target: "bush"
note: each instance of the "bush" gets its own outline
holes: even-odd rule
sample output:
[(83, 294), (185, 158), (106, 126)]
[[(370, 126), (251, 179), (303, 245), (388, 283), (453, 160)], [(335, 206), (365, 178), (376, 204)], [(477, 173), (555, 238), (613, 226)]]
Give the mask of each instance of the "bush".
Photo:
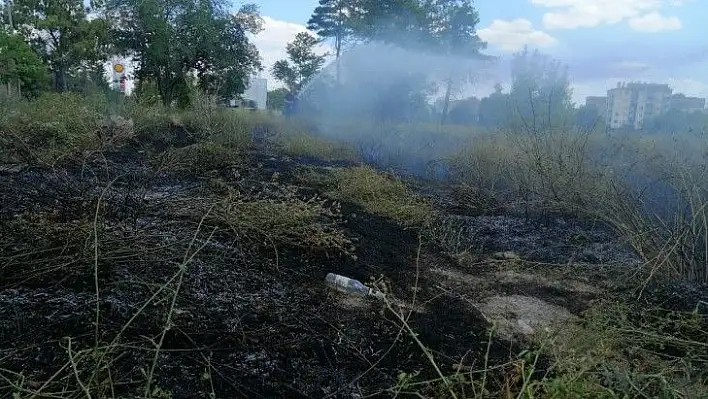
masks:
[(708, 354), (706, 320), (696, 313), (671, 311), (654, 307), (644, 308), (618, 303), (599, 305), (588, 311), (583, 326), (577, 326), (567, 331), (551, 347), (554, 361), (552, 377), (544, 381), (541, 387), (545, 397), (578, 397), (580, 393), (585, 397), (617, 397), (620, 393), (634, 397), (660, 397), (667, 398), (706, 397), (708, 392), (704, 383), (708, 377)]

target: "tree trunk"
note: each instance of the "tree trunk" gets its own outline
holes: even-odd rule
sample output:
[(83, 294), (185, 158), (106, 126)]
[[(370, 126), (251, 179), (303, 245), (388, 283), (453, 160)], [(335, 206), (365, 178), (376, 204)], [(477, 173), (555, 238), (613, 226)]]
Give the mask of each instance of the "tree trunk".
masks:
[(451, 96), (452, 84), (452, 79), (448, 79), (447, 83), (446, 88), (441, 119), (441, 124), (445, 124), (447, 120), (447, 118), (449, 111), (449, 105)]
[(55, 91), (60, 93), (65, 91), (66, 89), (66, 76), (65, 72), (64, 67), (59, 67), (54, 71), (55, 87)]
[(341, 37), (337, 37), (335, 45), (336, 49), (336, 81), (338, 85), (340, 82), (340, 57), (341, 51), (342, 41)]

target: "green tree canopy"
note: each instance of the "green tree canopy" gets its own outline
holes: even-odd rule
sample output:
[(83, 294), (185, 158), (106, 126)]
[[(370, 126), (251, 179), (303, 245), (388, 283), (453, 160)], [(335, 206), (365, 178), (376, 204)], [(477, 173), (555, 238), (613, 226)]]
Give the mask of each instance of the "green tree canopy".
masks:
[(553, 130), (566, 128), (574, 123), (572, 119), (573, 115), (572, 92), (566, 68), (558, 61), (536, 50), (532, 52), (525, 48), (520, 52), (514, 54), (512, 61), (512, 84), (509, 96), (510, 116), (509, 120), (515, 129), (522, 129), (528, 132), (536, 134)]
[(344, 44), (354, 35), (354, 18), (357, 12), (357, 5), (360, 0), (319, 0), (319, 6), (314, 11), (308, 22), (308, 29), (314, 32), (322, 39), (334, 39), (335, 56), (339, 59)]
[(231, 15), (224, 1), (218, 0), (110, 0), (109, 11), (119, 19), (113, 32), (114, 42), (118, 50), (125, 54), (134, 56), (138, 65), (135, 76), (141, 81), (154, 81), (164, 105), (171, 105), (176, 99), (181, 104), (187, 103), (191, 77), (196, 76), (198, 86), (209, 94), (231, 97), (243, 91), (247, 84), (248, 77), (261, 68), (258, 52), (248, 38), (247, 33), (257, 33), (261, 28), (262, 22), (254, 5), (244, 5), (237, 14)]
[(267, 96), (267, 105), (268, 109), (275, 110), (283, 110), (285, 105), (285, 98), (287, 93), (287, 89), (283, 88), (279, 88), (274, 90), (268, 91)]
[(0, 83), (5, 85), (10, 94), (17, 93), (28, 95), (33, 95), (45, 87), (49, 79), (47, 67), (21, 36), (0, 30)]
[(272, 70), (274, 77), (284, 83), (287, 88), (292, 92), (297, 92), (311, 80), (319, 71), (325, 63), (325, 55), (319, 55), (315, 53), (314, 47), (319, 43), (317, 38), (307, 32), (300, 32), (296, 36), (293, 42), (287, 43), (286, 50), (289, 60), (279, 60), (273, 66)]
[(86, 7), (83, 0), (15, 0), (13, 8), (13, 22), (36, 52), (47, 64), (52, 74), (54, 88), (58, 91), (64, 91), (68, 89), (70, 84), (67, 79), (80, 73), (82, 69), (90, 68), (92, 63), (106, 58), (105, 35), (108, 26), (103, 18), (88, 18), (88, 13), (96, 11), (96, 8)]

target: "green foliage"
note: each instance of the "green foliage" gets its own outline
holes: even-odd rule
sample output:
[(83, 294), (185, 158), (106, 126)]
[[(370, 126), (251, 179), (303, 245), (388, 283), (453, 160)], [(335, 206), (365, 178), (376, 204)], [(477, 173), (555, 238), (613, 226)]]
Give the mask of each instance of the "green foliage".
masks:
[(23, 39), (21, 36), (5, 32), (0, 30), (0, 83), (6, 85), (8, 94), (16, 93), (28, 96), (35, 96), (40, 90), (44, 89), (49, 79), (47, 68), (42, 61)]
[(10, 104), (10, 111), (0, 122), (0, 135), (7, 141), (1, 146), (6, 148), (8, 157), (33, 163), (37, 162), (51, 164), (68, 156), (81, 155), (85, 153), (104, 149), (117, 134), (128, 136), (132, 135), (132, 129), (126, 126), (127, 132), (117, 132), (107, 119), (107, 102), (106, 98), (96, 97), (88, 100), (78, 94), (68, 93), (58, 94), (46, 93), (33, 101), (15, 101)]
[(307, 32), (300, 32), (296, 36), (294, 41), (287, 44), (286, 49), (288, 60), (279, 60), (273, 66), (272, 70), (274, 77), (284, 83), (291, 92), (297, 92), (311, 80), (319, 71), (325, 62), (325, 55), (317, 55), (313, 48), (318, 44), (318, 40), (313, 36)]
[(679, 133), (702, 134), (708, 133), (708, 113), (700, 111), (691, 112), (687, 112), (674, 109), (670, 109), (667, 113), (653, 118), (645, 122), (644, 130), (651, 133)]
[[(70, 89), (70, 80), (82, 71), (91, 68), (91, 63), (102, 59), (106, 56), (105, 37), (107, 29), (107, 21), (101, 18), (87, 19), (87, 12), (97, 11), (92, 8), (87, 8), (82, 0), (55, 0), (51, 1), (37, 0), (15, 0), (13, 8), (14, 21), (34, 49), (48, 65), (52, 73), (55, 90), (60, 92)], [(37, 30), (43, 34), (36, 34)]]
[(495, 92), (484, 98), (480, 102), (479, 113), (480, 117), (479, 121), (480, 125), (488, 127), (501, 127), (508, 123), (509, 113), (509, 100), (508, 96), (502, 92), (503, 88), (500, 84), (495, 84)]
[(595, 129), (604, 126), (604, 122), (600, 114), (600, 110), (594, 105), (585, 105), (578, 108), (576, 112), (575, 121), (576, 126), (582, 129)]
[(566, 67), (561, 66), (560, 62), (535, 50), (531, 53), (526, 47), (524, 50), (515, 54), (512, 61), (512, 84), (509, 96), (510, 105), (512, 113), (511, 128), (520, 131), (524, 131), (531, 134), (540, 134), (556, 129), (565, 129), (572, 125), (573, 106), (571, 99), (572, 93)]
[(399, 179), (379, 173), (371, 167), (367, 166), (355, 167), (334, 170), (331, 183), (333, 187), (327, 194), (340, 201), (350, 201), (362, 207), (365, 211), (391, 218), (406, 226), (416, 227), (426, 224), (434, 214), (432, 208), (428, 202), (418, 197)]
[(119, 17), (119, 22), (115, 27), (113, 33), (115, 45), (120, 51), (135, 55), (138, 63), (136, 74), (137, 79), (154, 81), (160, 94), (163, 105), (169, 106), (176, 102), (184, 106), (188, 104), (191, 83), (188, 77), (192, 72), (198, 75), (197, 85), (208, 94), (231, 97), (244, 90), (248, 76), (261, 68), (255, 47), (248, 39), (247, 33), (256, 33), (260, 30), (261, 22), (254, 5), (246, 5), (234, 16), (230, 14), (227, 8), (218, 0), (203, 1), (189, 0), (166, 1), (162, 0), (112, 0), (108, 8)]
[(450, 110), (449, 115), (449, 121), (455, 124), (465, 125), (472, 125), (477, 123), (480, 113), (480, 100), (475, 97), (471, 97), (457, 102)]
[(353, 35), (354, 29), (352, 17), (357, 11), (357, 0), (319, 0), (319, 6), (315, 8), (314, 12), (308, 22), (308, 29), (316, 33), (321, 39), (334, 39), (335, 56), (339, 59), (343, 47)]
[(247, 200), (230, 188), (225, 187), (228, 194), (223, 200), (219, 202), (207, 219), (207, 223), (223, 227), (239, 240), (250, 242), (268, 249), (278, 250), (281, 246), (295, 247), (308, 251), (347, 255), (353, 256), (354, 248), (351, 240), (339, 226), (343, 220), (339, 206), (319, 197), (314, 197), (307, 200), (300, 199), (294, 188), (282, 187), (282, 193), (276, 198), (267, 198)]
[(182, 119), (187, 130), (192, 133), (197, 140), (208, 140), (213, 141), (233, 151), (244, 150), (252, 145), (251, 135), (259, 122), (245, 112), (229, 108), (218, 107), (203, 97), (199, 97), (193, 103), (190, 109), (183, 113)]
[(267, 99), (268, 109), (275, 110), (283, 110), (285, 106), (285, 98), (287, 93), (287, 89), (283, 88), (273, 90), (269, 91)]
[(708, 351), (705, 319), (696, 313), (680, 312), (651, 307), (640, 308), (619, 303), (605, 303), (588, 310), (583, 325), (574, 327), (562, 334), (552, 349), (554, 360), (555, 375), (544, 382), (541, 386), (544, 397), (556, 398), (569, 397), (650, 397), (673, 398), (704, 397), (708, 392), (701, 382), (707, 379)]
[(352, 22), (354, 34), (358, 39), (366, 41), (378, 41), (400, 45), (406, 47), (419, 45), (425, 31), (425, 24), (428, 11), (420, 0), (393, 0), (384, 2), (376, 0), (359, 0), (357, 7), (359, 11), (353, 15)]

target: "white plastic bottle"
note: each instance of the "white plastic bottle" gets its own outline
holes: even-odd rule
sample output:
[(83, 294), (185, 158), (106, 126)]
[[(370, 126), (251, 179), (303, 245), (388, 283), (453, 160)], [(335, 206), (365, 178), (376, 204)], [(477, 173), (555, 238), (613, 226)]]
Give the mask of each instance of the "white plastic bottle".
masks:
[(365, 296), (373, 294), (373, 290), (359, 281), (343, 276), (331, 273), (328, 273), (326, 277), (326, 282), (333, 288), (341, 292), (361, 296)]

